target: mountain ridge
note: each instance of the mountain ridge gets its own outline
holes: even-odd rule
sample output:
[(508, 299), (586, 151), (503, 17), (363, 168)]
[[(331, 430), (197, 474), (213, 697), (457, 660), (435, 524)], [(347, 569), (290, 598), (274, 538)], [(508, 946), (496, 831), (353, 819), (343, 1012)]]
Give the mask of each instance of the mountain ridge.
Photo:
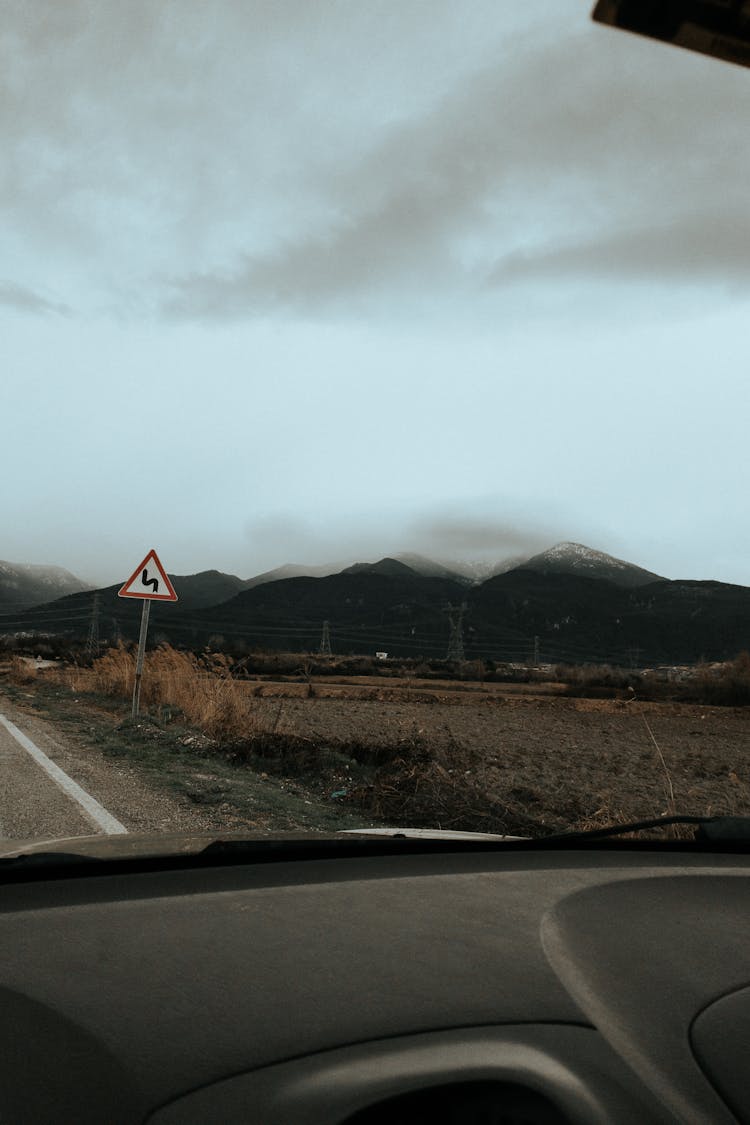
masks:
[(618, 585), (631, 586), (645, 585), (654, 581), (662, 581), (664, 577), (639, 566), (598, 550), (573, 541), (563, 541), (540, 553), (527, 559), (519, 568), (534, 570), (544, 574), (556, 573), (579, 574), (611, 581)]
[[(300, 576), (277, 579), (250, 586), (237, 577), (210, 570), (191, 576), (170, 575), (180, 600), (173, 606), (152, 605), (152, 639), (195, 647), (210, 645), (315, 653), (321, 642), (324, 622), (328, 622), (333, 652), (371, 653), (378, 650), (425, 659), (446, 659), (451, 623), (461, 616), (466, 658), (527, 662), (533, 653), (545, 662), (672, 663), (730, 659), (750, 646), (750, 588), (711, 580), (669, 580), (579, 544), (560, 544), (541, 556), (544, 564), (571, 564), (571, 572), (521, 565), (471, 585), (457, 579), (422, 575), (394, 557), (352, 566), (323, 577)], [(25, 612), (24, 630), (86, 637), (97, 593), (102, 637), (136, 638), (141, 605), (134, 599), (118, 599), (120, 584), (101, 590), (71, 594)], [(21, 629), (17, 613), (8, 623), (5, 632)], [(614, 564), (617, 582), (606, 571)]]
[(94, 588), (63, 567), (55, 565), (16, 563), (0, 560), (0, 611), (6, 607), (13, 610), (21, 610), (50, 601), (50, 596), (59, 597)]

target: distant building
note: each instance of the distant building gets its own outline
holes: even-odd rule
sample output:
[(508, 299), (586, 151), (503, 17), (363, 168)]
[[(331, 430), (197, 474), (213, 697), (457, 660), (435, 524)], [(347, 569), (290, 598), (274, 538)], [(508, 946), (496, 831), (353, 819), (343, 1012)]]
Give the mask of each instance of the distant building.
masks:
[(375, 659), (382, 661), (386, 661), (388, 657), (388, 653), (386, 652), (379, 651), (375, 653)]

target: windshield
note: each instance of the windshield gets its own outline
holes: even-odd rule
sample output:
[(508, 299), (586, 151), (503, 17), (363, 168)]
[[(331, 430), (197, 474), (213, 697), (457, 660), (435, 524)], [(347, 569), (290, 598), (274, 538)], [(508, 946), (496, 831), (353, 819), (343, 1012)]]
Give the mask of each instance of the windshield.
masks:
[(750, 169), (750, 78), (745, 68), (594, 23), (581, 0), (338, 3), (7, 1), (0, 30), (2, 453), (0, 564), (0, 839), (43, 842), (95, 836), (273, 835), (393, 827), (536, 836), (670, 814), (741, 815), (748, 811), (747, 747), (750, 730), (750, 540), (745, 512), (750, 391), (744, 364), (750, 272), (746, 193)]

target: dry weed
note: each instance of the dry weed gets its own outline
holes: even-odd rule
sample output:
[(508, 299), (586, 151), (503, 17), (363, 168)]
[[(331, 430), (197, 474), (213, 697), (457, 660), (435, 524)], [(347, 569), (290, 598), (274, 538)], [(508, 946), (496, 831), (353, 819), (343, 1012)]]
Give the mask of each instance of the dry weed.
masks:
[(37, 675), (37, 670), (36, 665), (29, 660), (13, 654), (10, 661), (9, 673), (8, 673), (10, 681), (15, 684), (21, 686), (30, 684), (36, 681)]
[[(476, 759), (455, 743), (447, 748), (424, 744), (419, 738), (403, 741), (400, 753), (394, 754), (395, 748), (381, 748), (381, 753), (390, 757), (378, 770), (372, 783), (353, 791), (352, 799), (372, 815), (389, 823), (413, 826), (540, 836), (545, 831), (545, 819), (534, 814), (542, 809), (535, 808), (532, 813), (510, 793), (490, 792), (475, 773)], [(558, 830), (564, 825), (553, 816), (550, 823)]]
[[(193, 653), (179, 652), (169, 646), (161, 646), (145, 656), (141, 698), (144, 705), (179, 710), (188, 722), (212, 737), (222, 741), (248, 737), (256, 726), (250, 700), (245, 687), (231, 678), (225, 661), (212, 655), (209, 669)], [(94, 663), (88, 677), (91, 689), (115, 697), (129, 698), (132, 693), (135, 674), (135, 653), (120, 646), (110, 650)]]

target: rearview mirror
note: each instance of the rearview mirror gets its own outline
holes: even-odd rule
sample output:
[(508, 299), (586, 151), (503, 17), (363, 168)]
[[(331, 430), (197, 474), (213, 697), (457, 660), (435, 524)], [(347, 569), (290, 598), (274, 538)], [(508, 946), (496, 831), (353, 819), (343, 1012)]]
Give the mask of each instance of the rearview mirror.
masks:
[(598, 0), (592, 16), (594, 21), (637, 33), (744, 66), (750, 66), (750, 0)]

